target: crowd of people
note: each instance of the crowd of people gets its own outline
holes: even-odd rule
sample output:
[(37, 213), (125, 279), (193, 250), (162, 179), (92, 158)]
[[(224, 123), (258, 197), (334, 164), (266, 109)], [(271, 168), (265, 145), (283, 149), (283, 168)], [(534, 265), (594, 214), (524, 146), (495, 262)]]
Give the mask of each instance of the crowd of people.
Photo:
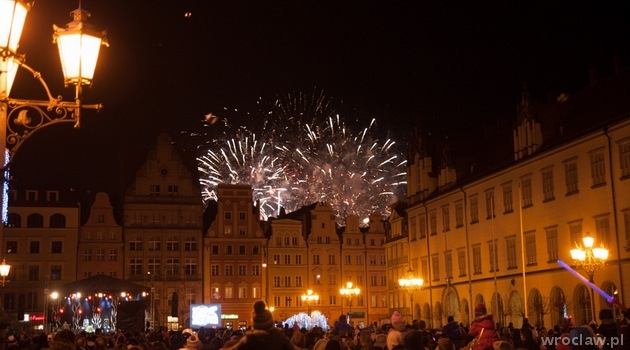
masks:
[(253, 304), (253, 324), (248, 330), (203, 328), (198, 330), (169, 331), (165, 329), (149, 330), (133, 334), (120, 331), (107, 333), (97, 330), (93, 333), (79, 332), (63, 329), (51, 334), (20, 334), (13, 332), (7, 333), (4, 340), (6, 350), (214, 350), (278, 349), (283, 350), (491, 350), (565, 350), (630, 349), (630, 330), (628, 323), (630, 312), (624, 311), (625, 320), (615, 320), (611, 309), (602, 309), (599, 314), (600, 323), (592, 322), (588, 325), (574, 326), (569, 324), (548, 329), (531, 325), (526, 318), (518, 329), (511, 324), (504, 326), (496, 322), (483, 304), (476, 305), (475, 317), (469, 328), (451, 317), (442, 329), (428, 329), (426, 323), (422, 320), (407, 324), (399, 312), (394, 311), (389, 321), (378, 327), (374, 325), (364, 328), (355, 328), (349, 325), (345, 316), (341, 315), (332, 328), (325, 330), (319, 327), (308, 330), (296, 324), (291, 327), (278, 325), (262, 300)]

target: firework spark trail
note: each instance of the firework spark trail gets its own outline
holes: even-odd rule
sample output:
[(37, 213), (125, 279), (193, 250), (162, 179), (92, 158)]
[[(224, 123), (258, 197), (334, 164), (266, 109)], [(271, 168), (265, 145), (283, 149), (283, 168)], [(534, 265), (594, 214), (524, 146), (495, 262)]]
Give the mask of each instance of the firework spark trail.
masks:
[(277, 215), (282, 206), (286, 212), (295, 211), (303, 206), (322, 201), (330, 204), (337, 214), (338, 222), (343, 225), (346, 215), (357, 215), (362, 219), (373, 213), (389, 214), (389, 205), (405, 192), (406, 180), (406, 164), (402, 152), (397, 153), (394, 140), (388, 139), (381, 141), (375, 136), (376, 119), (372, 119), (367, 127), (355, 135), (346, 127), (342, 117), (334, 113), (331, 102), (320, 93), (308, 96), (300, 94), (277, 99), (272, 112), (266, 114), (263, 132), (260, 137), (243, 127), (239, 127), (236, 137), (232, 135), (217, 140), (208, 147), (207, 153), (198, 158), (204, 200), (216, 199), (215, 187), (220, 183), (250, 184), (254, 192), (253, 200), (260, 203), (262, 219)]

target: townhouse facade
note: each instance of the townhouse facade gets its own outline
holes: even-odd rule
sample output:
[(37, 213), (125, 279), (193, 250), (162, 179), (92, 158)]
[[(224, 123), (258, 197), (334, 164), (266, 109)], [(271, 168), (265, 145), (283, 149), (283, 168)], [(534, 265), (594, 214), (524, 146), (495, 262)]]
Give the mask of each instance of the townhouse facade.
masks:
[(48, 291), (76, 280), (78, 245), (78, 236), (80, 224), (80, 208), (76, 193), (69, 191), (13, 188), (9, 193), (9, 202), (7, 222), (2, 229), (3, 258), (11, 267), (9, 276), (2, 281), (2, 305), (9, 318), (18, 321), (26, 328), (43, 326), (45, 315), (51, 302)]
[(124, 200), (124, 220), (123, 224), (124, 242), (124, 267), (122, 279), (147, 286), (151, 288), (153, 298), (147, 316), (152, 327), (159, 325), (174, 329), (190, 323), (190, 306), (202, 302), (203, 205), (198, 180), (185, 165), (180, 155), (175, 149), (169, 136), (161, 133), (157, 139), (156, 145), (147, 156), (146, 161), (138, 171), (132, 185), (128, 188)]
[(260, 225), (257, 212), (252, 202), (252, 190), (250, 185), (230, 185), (220, 184), (217, 188), (217, 207), (216, 216), (204, 236), (203, 241), (203, 298), (199, 301), (208, 304), (221, 304), (221, 325), (226, 327), (245, 328), (251, 325), (252, 306), (255, 301), (265, 298), (266, 285), (263, 279), (266, 274), (263, 266), (265, 245), (267, 240)]

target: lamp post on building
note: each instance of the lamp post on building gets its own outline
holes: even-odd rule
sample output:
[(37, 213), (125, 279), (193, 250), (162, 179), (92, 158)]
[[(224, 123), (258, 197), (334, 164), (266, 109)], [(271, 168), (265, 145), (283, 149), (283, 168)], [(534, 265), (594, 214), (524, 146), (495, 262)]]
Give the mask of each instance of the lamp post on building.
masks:
[[(346, 301), (349, 306), (349, 313), (351, 313), (352, 305), (352, 297), (357, 296), (361, 293), (359, 288), (353, 288), (353, 283), (349, 281), (348, 281), (345, 288), (341, 288), (340, 290), (340, 294), (347, 299), (346, 300)], [(342, 315), (343, 313), (343, 306), (342, 308)]]
[(301, 300), (307, 304), (308, 315), (311, 316), (311, 304), (316, 302), (319, 301), (319, 295), (314, 293), (313, 290), (309, 289), (306, 294), (301, 295)]
[(413, 323), (414, 317), (413, 311), (414, 305), (414, 293), (422, 287), (423, 283), (423, 278), (418, 278), (413, 276), (413, 270), (410, 268), (407, 272), (407, 278), (400, 278), (398, 281), (400, 288), (408, 292), (410, 296), (410, 310), (411, 320)]
[[(571, 257), (576, 267), (585, 270), (591, 283), (594, 283), (594, 272), (604, 267), (609, 255), (609, 251), (602, 245), (599, 247), (594, 247), (595, 240), (594, 237), (587, 232), (586, 236), (583, 237), (582, 244), (577, 243), (575, 248), (570, 250)], [(591, 309), (592, 320), (596, 319), (594, 294), (592, 286), (591, 289)]]

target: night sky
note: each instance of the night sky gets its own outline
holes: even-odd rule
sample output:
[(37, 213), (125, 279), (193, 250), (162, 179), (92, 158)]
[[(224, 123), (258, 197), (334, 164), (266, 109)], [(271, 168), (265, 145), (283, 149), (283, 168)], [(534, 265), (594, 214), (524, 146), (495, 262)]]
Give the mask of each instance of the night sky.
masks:
[[(630, 15), (622, 0), (613, 4), (597, 1), (338, 1), (82, 0), (82, 7), (92, 13), (91, 23), (100, 29), (107, 29), (110, 48), (103, 47), (93, 86), (84, 93), (85, 103), (101, 102), (106, 106), (102, 112), (85, 111), (83, 128), (74, 131), (69, 123), (41, 130), (19, 150), (13, 166), (15, 181), (79, 186), (82, 190), (109, 191), (132, 178), (160, 132), (169, 132), (174, 138), (200, 127), (202, 118), (209, 112), (224, 118), (229, 112), (232, 123), (255, 124), (261, 120), (256, 101), (273, 101), (276, 97), (299, 91), (322, 91), (360, 119), (376, 117), (383, 130), (391, 131), (403, 142), (417, 121), (437, 132), (447, 132), (455, 138), (496, 119), (514, 121), (518, 96), (525, 83), (537, 99), (588, 85), (589, 68), (596, 67), (602, 76), (611, 73), (615, 55), (628, 67), (630, 55)], [(67, 13), (76, 8), (78, 1), (50, 0), (38, 1), (29, 14), (19, 51), (26, 54), (28, 65), (42, 72), (54, 95), (62, 94), (68, 101), (73, 95), (72, 89), (63, 89), (56, 47), (51, 44), (52, 24), (64, 25), (71, 20)], [(15, 98), (41, 98), (19, 83), (30, 77), (21, 75), (11, 96)]]

